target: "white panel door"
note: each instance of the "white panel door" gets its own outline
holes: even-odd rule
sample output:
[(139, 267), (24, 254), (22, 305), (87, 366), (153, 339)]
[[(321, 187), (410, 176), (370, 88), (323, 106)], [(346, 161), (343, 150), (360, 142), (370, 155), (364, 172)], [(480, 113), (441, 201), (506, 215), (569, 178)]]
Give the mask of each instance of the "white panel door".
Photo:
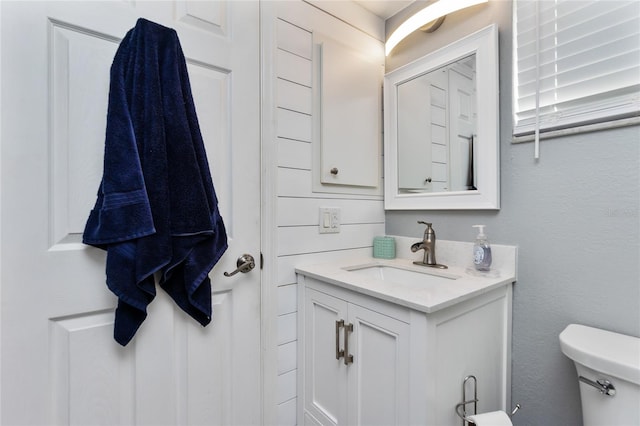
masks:
[[(244, 425), (260, 423), (260, 269), (228, 278), (222, 272), (235, 270), (237, 257), (247, 252), (259, 260), (260, 229), (259, 88), (259, 6), (257, 2), (135, 1), (105, 2), (1, 2), (1, 188), (1, 391), (0, 424), (97, 424), (114, 425), (153, 424)], [(181, 311), (160, 288), (149, 308), (148, 316), (131, 343), (123, 348), (112, 339), (115, 299), (105, 286), (105, 252), (81, 244), (81, 235), (101, 178), (110, 65), (119, 42), (140, 16), (177, 30), (187, 59), (196, 106), (230, 247), (211, 273), (214, 311), (212, 323), (203, 328)]]

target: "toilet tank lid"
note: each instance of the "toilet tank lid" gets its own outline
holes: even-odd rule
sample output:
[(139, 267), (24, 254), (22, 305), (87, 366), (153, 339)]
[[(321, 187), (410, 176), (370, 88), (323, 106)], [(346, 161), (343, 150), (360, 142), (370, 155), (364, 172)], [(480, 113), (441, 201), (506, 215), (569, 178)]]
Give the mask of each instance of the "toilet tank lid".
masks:
[(562, 352), (572, 360), (594, 370), (629, 381), (636, 384), (640, 385), (640, 338), (621, 334), (577, 324), (569, 324), (559, 335)]

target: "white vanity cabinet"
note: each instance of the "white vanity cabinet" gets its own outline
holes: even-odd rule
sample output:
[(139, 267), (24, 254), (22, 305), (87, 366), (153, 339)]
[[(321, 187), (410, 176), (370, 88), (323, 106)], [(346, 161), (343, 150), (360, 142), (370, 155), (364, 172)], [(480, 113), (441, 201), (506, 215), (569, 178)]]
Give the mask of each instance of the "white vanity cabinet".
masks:
[(356, 295), (339, 292), (334, 296), (326, 293), (332, 289), (318, 282), (312, 283), (304, 290), (304, 336), (303, 351), (304, 394), (310, 397), (304, 399), (304, 424), (343, 425), (408, 424), (409, 332), (407, 312), (399, 307), (363, 300)]
[[(340, 278), (349, 274), (337, 273), (334, 279), (325, 279), (317, 274), (318, 268), (297, 268), (299, 285), (298, 406), (298, 423), (316, 425), (460, 425), (462, 421), (455, 413), (455, 405), (462, 401), (462, 383), (467, 374), (477, 377), (478, 411), (507, 410), (510, 403), (510, 330), (512, 281), (488, 287), (469, 298), (464, 297), (432, 311), (427, 305), (422, 309), (414, 301), (386, 296), (380, 297), (367, 288), (359, 288), (356, 281)], [(468, 400), (474, 396), (470, 387), (467, 392)]]

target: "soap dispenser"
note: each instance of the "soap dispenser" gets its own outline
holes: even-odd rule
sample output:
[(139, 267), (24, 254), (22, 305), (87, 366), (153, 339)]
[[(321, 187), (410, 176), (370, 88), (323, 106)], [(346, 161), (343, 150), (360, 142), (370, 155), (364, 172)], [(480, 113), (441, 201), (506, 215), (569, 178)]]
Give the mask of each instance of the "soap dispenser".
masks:
[(481, 271), (489, 271), (492, 261), (491, 248), (488, 239), (484, 232), (485, 225), (473, 225), (473, 227), (479, 229), (473, 248), (473, 259), (476, 270)]

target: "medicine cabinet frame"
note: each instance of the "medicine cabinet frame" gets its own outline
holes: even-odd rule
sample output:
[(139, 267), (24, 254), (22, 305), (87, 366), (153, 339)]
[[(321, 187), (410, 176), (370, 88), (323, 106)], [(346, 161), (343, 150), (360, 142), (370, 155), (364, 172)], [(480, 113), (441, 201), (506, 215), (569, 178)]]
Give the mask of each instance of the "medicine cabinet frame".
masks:
[[(386, 74), (384, 80), (384, 202), (386, 210), (496, 210), (500, 208), (499, 100), (498, 27), (493, 24), (480, 30)], [(476, 132), (473, 136), (474, 146), (475, 189), (460, 191), (436, 192), (400, 191), (398, 183), (398, 93), (398, 85), (474, 54), (476, 58), (476, 94), (475, 98), (476, 124)]]

